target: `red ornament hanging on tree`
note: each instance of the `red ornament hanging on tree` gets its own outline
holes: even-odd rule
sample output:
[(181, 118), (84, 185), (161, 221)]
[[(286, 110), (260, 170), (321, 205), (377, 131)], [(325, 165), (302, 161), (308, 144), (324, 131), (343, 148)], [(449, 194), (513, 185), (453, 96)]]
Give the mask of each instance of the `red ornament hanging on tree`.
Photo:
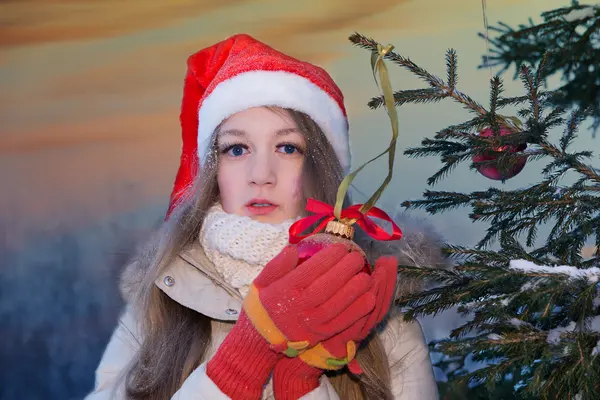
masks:
[[(500, 156), (494, 153), (475, 155), (472, 157), (473, 163), (479, 163), (489, 161), (497, 161), (494, 163), (477, 166), (478, 172), (489, 179), (496, 180), (507, 180), (519, 174), (523, 169), (527, 160), (527, 155), (519, 156), (518, 157), (514, 165), (509, 168), (508, 170), (500, 168), (497, 162)], [(527, 148), (526, 142), (518, 145), (506, 145), (497, 147), (493, 150), (498, 153), (506, 152), (515, 153), (521, 152)], [(480, 132), (478, 136), (485, 137), (490, 137), (494, 135), (493, 131), (490, 127)], [(500, 136), (511, 135), (513, 132), (503, 127), (500, 130)]]

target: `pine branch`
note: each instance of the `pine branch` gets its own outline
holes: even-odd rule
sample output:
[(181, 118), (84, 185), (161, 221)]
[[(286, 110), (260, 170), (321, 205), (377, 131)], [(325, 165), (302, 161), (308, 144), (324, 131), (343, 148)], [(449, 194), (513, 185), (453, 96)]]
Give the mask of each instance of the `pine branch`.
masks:
[[(597, 68), (600, 62), (600, 6), (573, 4), (569, 6), (541, 13), (543, 22), (536, 24), (530, 19), (529, 25), (520, 25), (515, 29), (503, 23), (488, 28), (493, 32), (498, 33), (497, 37), (488, 37), (491, 54), (485, 54), (482, 58), (482, 63), (479, 68), (501, 67), (500, 76), (514, 65), (517, 76), (524, 64), (545, 63), (543, 76), (539, 76), (540, 82), (553, 75), (559, 75), (565, 83), (556, 91), (562, 94), (554, 97), (555, 105), (567, 108), (580, 107), (589, 107), (593, 110), (590, 116), (594, 119), (591, 128), (595, 134), (600, 125), (600, 75)], [(486, 39), (480, 32), (479, 37)]]
[[(460, 379), (467, 382), (491, 385), (501, 380), (505, 375), (516, 367), (523, 368), (521, 377), (529, 380), (528, 384), (523, 386), (523, 390), (539, 398), (571, 398), (579, 392), (573, 392), (574, 387), (595, 397), (598, 393), (597, 381), (590, 377), (586, 381), (585, 377), (590, 375), (589, 371), (598, 371), (598, 357), (591, 357), (591, 350), (600, 335), (596, 334), (565, 334), (561, 345), (548, 345), (547, 336), (542, 333), (508, 333), (503, 335), (491, 335), (487, 337), (468, 339), (461, 341), (461, 346), (455, 346), (456, 342), (448, 341), (439, 343), (436, 349), (452, 356), (452, 354), (465, 353), (475, 354), (472, 360), (477, 361), (483, 358), (495, 358), (496, 362), (470, 373), (462, 375)], [(583, 382), (574, 385), (566, 386), (556, 385), (565, 376), (575, 376), (583, 378)], [(550, 397), (545, 386), (552, 388)], [(584, 395), (583, 398), (590, 399), (595, 398)]]
[[(447, 84), (440, 78), (430, 73), (416, 64), (411, 60), (400, 55), (393, 51), (387, 53), (384, 58), (406, 69), (429, 84), (430, 88), (424, 89), (399, 91), (394, 93), (394, 98), (397, 105), (401, 105), (407, 103), (416, 103), (430, 101), (438, 101), (446, 97), (450, 97), (461, 104), (467, 109), (481, 116), (488, 115), (486, 109), (467, 95), (457, 90), (455, 86), (458, 79), (457, 72), (457, 58), (455, 50), (449, 49), (446, 55), (447, 73), (449, 80)], [(355, 33), (348, 38), (355, 45), (376, 53), (379, 44), (374, 40), (359, 34)], [(374, 108), (381, 107), (384, 103), (384, 99), (382, 95), (372, 99), (369, 103), (369, 107)], [(502, 116), (497, 116), (500, 123), (517, 131), (515, 124)]]
[[(470, 169), (478, 169), (490, 165), (499, 168), (501, 173), (507, 173), (515, 166), (522, 162), (522, 157), (539, 157), (543, 152), (523, 154), (496, 150), (512, 146), (520, 147), (524, 142), (538, 144), (547, 139), (546, 130), (562, 122), (560, 109), (552, 110), (545, 119), (540, 120), (544, 107), (553, 95), (540, 89), (543, 83), (543, 62), (534, 74), (526, 65), (521, 68), (521, 77), (528, 91), (527, 95), (520, 98), (512, 98), (505, 101), (501, 96), (503, 91), (502, 82), (498, 77), (491, 80), (490, 111), (486, 109), (467, 95), (456, 89), (457, 75), (457, 58), (454, 50), (448, 50), (446, 58), (448, 85), (410, 60), (392, 52), (387, 53), (386, 57), (412, 72), (430, 84), (430, 88), (411, 90), (403, 90), (395, 92), (395, 100), (397, 107), (409, 103), (422, 103), (437, 102), (446, 98), (450, 98), (460, 103), (471, 112), (476, 114), (475, 118), (437, 133), (436, 138), (424, 140), (421, 147), (408, 149), (405, 153), (410, 156), (441, 155), (443, 166), (427, 180), (429, 185), (434, 185), (449, 174), (461, 163), (478, 156), (496, 155), (497, 158), (475, 162), (470, 165)], [(507, 104), (529, 102), (529, 107), (521, 113), (528, 118), (525, 129), (518, 128), (518, 119), (497, 114), (497, 109)], [(497, 132), (501, 126), (512, 130), (515, 134), (506, 136), (495, 136), (484, 138), (468, 133), (478, 131), (487, 125)], [(377, 49), (378, 43), (359, 34), (355, 34), (350, 39), (354, 43), (373, 52)], [(383, 96), (370, 100), (369, 107), (374, 108), (383, 105)], [(456, 144), (452, 139), (461, 142)]]
[[(458, 89), (457, 56), (452, 49), (446, 53), (446, 83), (410, 60), (391, 51), (385, 57), (428, 83), (427, 89), (399, 90), (394, 95), (398, 107), (408, 103), (432, 103), (447, 99), (460, 103), (471, 115), (463, 122), (440, 130), (431, 138), (425, 137), (419, 146), (404, 151), (410, 157), (439, 157), (443, 166), (427, 180), (431, 186), (447, 176), (462, 162), (469, 162), (473, 171), (489, 165), (506, 172), (526, 158), (528, 164), (544, 162), (540, 179), (527, 187), (509, 190), (494, 188), (467, 193), (427, 190), (421, 199), (402, 202), (407, 209), (423, 209), (432, 214), (467, 206), (471, 221), (488, 225), (482, 239), (473, 247), (445, 245), (442, 252), (456, 264), (451, 270), (402, 266), (397, 268), (400, 276), (426, 282), (425, 290), (401, 295), (396, 304), (405, 310), (404, 319), (409, 320), (426, 315), (436, 315), (453, 307), (467, 319), (452, 331), (448, 340), (437, 340), (432, 343), (432, 352), (442, 352), (444, 357), (436, 364), (448, 375), (447, 394), (463, 384), (468, 387), (467, 398), (528, 398), (568, 398), (595, 399), (599, 396), (600, 350), (600, 250), (586, 260), (582, 255), (582, 248), (593, 243), (600, 249), (600, 174), (590, 163), (592, 151), (571, 151), (581, 123), (600, 109), (592, 102), (576, 108), (568, 116), (568, 90), (547, 91), (544, 81), (558, 69), (560, 58), (553, 52), (524, 43), (518, 51), (528, 51), (528, 58), (514, 59), (525, 93), (504, 98), (502, 80), (497, 77), (490, 81), (489, 110)], [(507, 35), (523, 41), (533, 35), (538, 42), (550, 31), (563, 36), (566, 28), (576, 25), (557, 20), (583, 8), (575, 4), (550, 14), (545, 24), (516, 30), (501, 24)], [(563, 51), (572, 55), (587, 51), (587, 45), (595, 37), (589, 28), (593, 21), (588, 19), (589, 26), (581, 33), (568, 33), (582, 48)], [(358, 46), (373, 52), (378, 46), (377, 42), (357, 34), (350, 38)], [(499, 110), (507, 106), (517, 107), (519, 118), (501, 115)], [(467, 369), (467, 358), (485, 365), (474, 372)], [(562, 125), (565, 129), (557, 140), (549, 133)], [(381, 97), (375, 97), (368, 105), (373, 108), (381, 107)], [(541, 226), (549, 226), (549, 234), (543, 239)], [(484, 128), (491, 128), (483, 134), (476, 134)], [(497, 49), (496, 58), (505, 54)], [(502, 128), (511, 132), (501, 136)], [(571, 72), (581, 74), (576, 67)], [(505, 42), (496, 40), (499, 47)]]
[[(443, 85), (441, 80), (437, 77), (429, 73), (411, 61), (399, 55), (392, 50), (385, 55), (385, 59), (392, 61), (398, 65), (407, 69), (415, 75), (427, 82), (428, 82), (431, 87), (439, 87)], [(349, 39), (355, 45), (371, 51), (372, 52), (377, 52), (378, 44), (376, 41), (365, 36), (356, 33), (351, 35)]]
[(450, 49), (446, 54), (447, 78), (448, 86), (451, 92), (456, 89), (456, 85), (458, 81), (457, 68), (458, 63), (456, 53), (454, 49)]
[[(395, 105), (400, 106), (409, 103), (425, 103), (438, 102), (449, 95), (437, 89), (427, 88), (426, 89), (404, 90), (394, 92)], [(372, 99), (368, 104), (369, 107), (373, 109), (380, 107), (383, 103), (383, 97)]]

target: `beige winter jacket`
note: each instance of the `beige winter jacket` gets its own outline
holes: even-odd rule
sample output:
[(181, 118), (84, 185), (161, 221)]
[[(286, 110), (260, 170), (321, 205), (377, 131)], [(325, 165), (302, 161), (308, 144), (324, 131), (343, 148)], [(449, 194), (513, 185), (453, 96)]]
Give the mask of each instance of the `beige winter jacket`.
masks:
[[(235, 322), (240, 312), (242, 299), (236, 290), (230, 287), (216, 274), (213, 266), (198, 245), (181, 253), (154, 283), (175, 301), (213, 319), (212, 341), (203, 364), (188, 377), (172, 400), (210, 400), (229, 399), (208, 377), (205, 369), (206, 361), (212, 357)], [(398, 400), (433, 400), (439, 398), (427, 347), (421, 327), (417, 322), (405, 323), (396, 312), (379, 334), (389, 359), (394, 398)], [(125, 399), (122, 386), (115, 387), (119, 375), (133, 358), (140, 345), (141, 336), (133, 309), (128, 305), (123, 312), (96, 371), (96, 384), (94, 390), (84, 400)], [(415, 258), (430, 259), (430, 267), (440, 266), (435, 254), (436, 250), (411, 247), (409, 242), (403, 249), (375, 249), (378, 254), (392, 253), (414, 264)], [(340, 399), (327, 378), (323, 376), (317, 389), (303, 396), (301, 400), (335, 400)], [(129, 270), (124, 275), (122, 288), (127, 292), (128, 279), (141, 272)], [(263, 399), (274, 399), (270, 380), (263, 393)], [(415, 282), (399, 282), (400, 290), (410, 290)], [(424, 252), (429, 253), (423, 258)]]

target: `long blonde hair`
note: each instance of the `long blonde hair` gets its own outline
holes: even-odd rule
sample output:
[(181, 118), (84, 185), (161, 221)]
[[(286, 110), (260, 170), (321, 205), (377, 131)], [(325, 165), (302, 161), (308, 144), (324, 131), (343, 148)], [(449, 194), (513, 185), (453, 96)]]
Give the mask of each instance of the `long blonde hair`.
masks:
[[(216, 147), (217, 128), (213, 137), (212, 151), (200, 171), (199, 176), (189, 194), (175, 209), (169, 219), (161, 226), (135, 261), (137, 275), (130, 278), (130, 290), (133, 294), (132, 303), (140, 321), (143, 336), (138, 354), (125, 375), (127, 397), (133, 399), (170, 399), (186, 379), (203, 361), (211, 339), (211, 319), (176, 302), (163, 293), (154, 283), (161, 272), (182, 250), (197, 240), (206, 211), (219, 199), (217, 180), (218, 157)], [(337, 188), (343, 177), (342, 169), (333, 149), (318, 125), (304, 113), (286, 109), (270, 108), (275, 112), (284, 112), (292, 118), (305, 137), (307, 148), (303, 171), (304, 195), (331, 204), (335, 203)], [(345, 370), (335, 373), (327, 373), (340, 398), (352, 400), (378, 400), (391, 398), (390, 381), (388, 360), (378, 336), (371, 335), (357, 353), (357, 358), (365, 372), (359, 377), (355, 377)]]

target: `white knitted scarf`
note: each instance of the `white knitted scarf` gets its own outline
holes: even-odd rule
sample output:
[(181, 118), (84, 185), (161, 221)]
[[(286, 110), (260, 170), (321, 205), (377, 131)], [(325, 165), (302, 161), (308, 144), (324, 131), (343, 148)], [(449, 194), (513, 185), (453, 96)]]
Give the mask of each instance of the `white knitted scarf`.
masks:
[(206, 255), (214, 265), (216, 270), (226, 283), (238, 290), (244, 298), (247, 294), (249, 286), (262, 270), (267, 263), (279, 253), (288, 243), (288, 230), (295, 220), (289, 220), (279, 224), (270, 224), (256, 221), (248, 217), (225, 213), (219, 203), (209, 209), (202, 226), (199, 239)]

